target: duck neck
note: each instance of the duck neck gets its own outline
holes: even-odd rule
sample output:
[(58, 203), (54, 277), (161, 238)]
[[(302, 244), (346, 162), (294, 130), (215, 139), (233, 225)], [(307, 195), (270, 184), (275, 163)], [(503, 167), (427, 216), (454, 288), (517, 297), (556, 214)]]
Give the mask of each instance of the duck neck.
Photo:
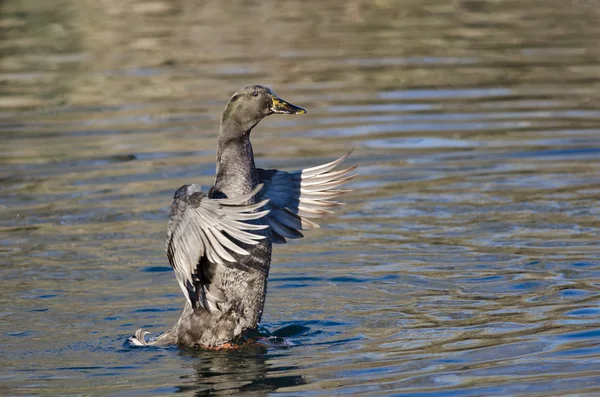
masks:
[(222, 193), (229, 197), (234, 197), (248, 193), (258, 184), (258, 176), (255, 165), (252, 146), (249, 138), (250, 130), (242, 136), (238, 135), (233, 138), (225, 131), (221, 131), (219, 139), (216, 163), (217, 161), (216, 176), (214, 190)]

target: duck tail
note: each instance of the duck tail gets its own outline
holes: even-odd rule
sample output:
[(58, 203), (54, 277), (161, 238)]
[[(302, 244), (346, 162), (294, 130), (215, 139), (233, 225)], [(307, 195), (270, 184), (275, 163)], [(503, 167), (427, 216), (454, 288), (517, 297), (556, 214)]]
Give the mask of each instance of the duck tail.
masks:
[(148, 346), (153, 345), (154, 340), (146, 340), (145, 336), (151, 333), (140, 328), (136, 331), (134, 335), (133, 335), (128, 338), (128, 342), (133, 346)]
[(128, 343), (132, 346), (161, 346), (168, 345), (176, 343), (175, 335), (173, 330), (166, 332), (162, 334), (157, 337), (151, 337), (147, 339), (145, 337), (151, 333), (140, 328), (133, 335), (128, 338)]

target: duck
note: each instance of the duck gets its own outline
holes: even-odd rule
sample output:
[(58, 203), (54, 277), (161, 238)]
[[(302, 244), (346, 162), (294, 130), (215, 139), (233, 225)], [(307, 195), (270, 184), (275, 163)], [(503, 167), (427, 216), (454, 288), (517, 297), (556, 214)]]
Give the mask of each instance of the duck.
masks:
[(303, 238), (303, 231), (318, 228), (318, 224), (311, 220), (332, 213), (334, 208), (342, 205), (335, 199), (351, 190), (340, 187), (354, 178), (355, 165), (339, 170), (335, 170), (352, 152), (326, 164), (289, 172), (276, 169), (256, 168), (250, 134), (260, 121), (273, 114), (296, 115), (305, 114), (306, 110), (277, 97), (270, 88), (260, 85), (250, 85), (236, 92), (227, 103), (221, 118), (217, 147), (215, 181), (206, 194), (198, 184), (184, 185), (175, 192), (168, 222), (166, 245), (166, 254), (185, 299), (185, 306), (177, 323), (169, 330), (156, 337), (149, 336), (150, 332), (139, 329), (128, 340), (132, 346), (152, 346), (175, 345), (185, 348), (201, 348), (216, 349), (239, 345), (247, 333), (257, 331), (264, 309), (273, 244), (285, 244), (287, 240)]

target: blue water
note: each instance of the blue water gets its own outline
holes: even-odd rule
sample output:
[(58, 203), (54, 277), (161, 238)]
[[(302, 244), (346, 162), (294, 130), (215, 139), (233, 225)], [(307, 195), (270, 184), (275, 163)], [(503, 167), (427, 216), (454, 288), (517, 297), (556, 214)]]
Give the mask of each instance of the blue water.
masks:
[[(523, 396), (598, 395), (600, 391), (600, 222), (600, 129), (599, 9), (594, 1), (499, 2), (486, 0), (447, 2), (424, 1), (239, 3), (153, 1), (88, 3), (62, 0), (55, 2), (9, 0), (2, 3), (0, 82), (0, 305), (0, 395), (121, 396), (206, 395)], [(347, 162), (360, 164), (344, 206), (303, 239), (275, 248), (264, 315), (257, 342), (231, 352), (130, 346), (126, 339), (140, 326), (157, 335), (174, 325), (185, 302), (163, 251), (167, 218), (174, 190), (186, 183), (212, 184), (220, 112), (233, 91), (252, 83), (268, 84), (280, 96), (308, 109), (306, 116), (270, 116), (251, 133), (258, 167), (292, 170), (322, 164), (355, 149)]]

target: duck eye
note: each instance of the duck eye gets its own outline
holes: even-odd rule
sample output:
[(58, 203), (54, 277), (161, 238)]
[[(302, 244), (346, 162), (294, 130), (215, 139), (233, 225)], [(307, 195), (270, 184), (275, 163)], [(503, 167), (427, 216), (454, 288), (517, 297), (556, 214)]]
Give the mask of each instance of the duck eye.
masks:
[(256, 91), (254, 91), (252, 95), (255, 97), (259, 96), (258, 95), (258, 92)]

